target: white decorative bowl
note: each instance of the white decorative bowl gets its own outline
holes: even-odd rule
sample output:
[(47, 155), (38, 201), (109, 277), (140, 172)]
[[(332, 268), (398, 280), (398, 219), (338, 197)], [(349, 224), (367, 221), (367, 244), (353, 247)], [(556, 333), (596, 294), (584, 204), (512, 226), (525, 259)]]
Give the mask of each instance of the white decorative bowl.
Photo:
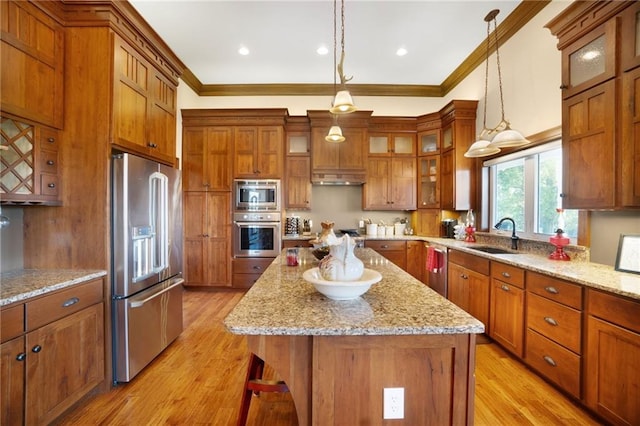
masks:
[(357, 298), (368, 291), (371, 286), (381, 280), (382, 276), (379, 272), (365, 268), (362, 276), (359, 280), (351, 281), (327, 281), (322, 278), (317, 267), (306, 270), (303, 274), (303, 279), (312, 284), (321, 293), (327, 297), (334, 300), (349, 300)]

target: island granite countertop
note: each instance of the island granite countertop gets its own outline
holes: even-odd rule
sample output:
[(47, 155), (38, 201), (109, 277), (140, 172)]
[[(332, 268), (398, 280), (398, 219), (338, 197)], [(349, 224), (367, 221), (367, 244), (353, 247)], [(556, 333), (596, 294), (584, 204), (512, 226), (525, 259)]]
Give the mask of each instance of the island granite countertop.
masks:
[(102, 270), (91, 270), (26, 269), (22, 270), (11, 271), (0, 274), (1, 287), (0, 296), (0, 306), (4, 306), (31, 298), (37, 296), (102, 277), (106, 275), (106, 271)]
[(354, 254), (364, 262), (364, 267), (382, 273), (382, 280), (372, 286), (368, 292), (355, 300), (337, 301), (327, 298), (301, 277), (305, 270), (318, 266), (318, 262), (308, 248), (299, 248), (300, 262), (298, 266), (287, 266), (285, 255), (278, 256), (225, 319), (224, 324), (231, 333), (245, 335), (405, 335), (428, 334), (476, 334), (484, 332), (484, 325), (479, 321), (371, 249), (367, 248), (356, 248)]

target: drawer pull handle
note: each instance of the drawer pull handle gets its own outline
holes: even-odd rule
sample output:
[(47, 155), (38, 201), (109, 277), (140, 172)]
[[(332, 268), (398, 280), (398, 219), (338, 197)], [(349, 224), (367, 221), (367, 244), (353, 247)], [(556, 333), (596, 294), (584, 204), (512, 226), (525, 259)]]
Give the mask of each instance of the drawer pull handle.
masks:
[(384, 249), (388, 248), (388, 245), (383, 245), (380, 247)]
[(543, 358), (548, 364), (554, 367), (558, 366), (557, 365), (555, 361), (550, 356), (546, 355), (544, 355)]
[(37, 345), (32, 348), (32, 352), (37, 353), (39, 353), (42, 349), (43, 348), (39, 345)]
[(56, 184), (55, 186), (55, 183), (49, 183), (47, 186), (50, 188), (55, 188)]
[(501, 285), (501, 289), (504, 291), (508, 291), (506, 292), (510, 291), (510, 288), (506, 285)]
[(260, 270), (262, 269), (261, 266), (255, 265), (253, 267), (254, 270)]
[(507, 272), (502, 272), (501, 275), (506, 278), (510, 278), (512, 276)]
[(62, 307), (69, 307), (79, 302), (81, 300), (77, 297), (73, 297), (63, 302)]
[(56, 140), (52, 137), (48, 137), (50, 138), (47, 138), (47, 142), (52, 143), (56, 142), (54, 141)]
[(19, 361), (24, 361), (26, 358), (26, 353), (22, 352), (16, 356), (16, 360)]
[(554, 318), (550, 317), (544, 317), (544, 321), (553, 326), (558, 326), (558, 324), (556, 320)]
[(555, 294), (559, 294), (559, 292), (555, 287), (551, 286), (548, 286), (544, 288), (548, 293)]

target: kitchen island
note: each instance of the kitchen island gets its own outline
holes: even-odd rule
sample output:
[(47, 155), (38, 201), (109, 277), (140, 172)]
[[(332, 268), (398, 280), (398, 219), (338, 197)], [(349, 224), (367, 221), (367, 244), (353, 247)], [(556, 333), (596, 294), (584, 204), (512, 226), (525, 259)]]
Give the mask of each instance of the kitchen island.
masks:
[(358, 247), (354, 252), (364, 263), (365, 267), (380, 272), (383, 278), (361, 297), (350, 301), (336, 301), (326, 298), (302, 278), (303, 271), (318, 265), (310, 249), (300, 249), (300, 264), (294, 267), (287, 266), (284, 255), (278, 256), (223, 322), (230, 332), (246, 336), (249, 350), (271, 365), (288, 385), (295, 403), (299, 425), (357, 424), (383, 425), (383, 393), (385, 388), (404, 388), (403, 424), (473, 424), (475, 350), (475, 335), (484, 331), (483, 324), (372, 250)]

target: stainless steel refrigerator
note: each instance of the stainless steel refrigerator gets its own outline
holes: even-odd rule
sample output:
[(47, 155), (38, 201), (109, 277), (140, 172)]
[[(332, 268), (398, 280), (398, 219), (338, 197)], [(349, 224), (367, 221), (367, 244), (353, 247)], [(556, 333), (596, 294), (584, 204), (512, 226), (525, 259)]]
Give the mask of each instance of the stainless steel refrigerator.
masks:
[(114, 382), (128, 382), (179, 336), (183, 329), (182, 298), (182, 195), (180, 171), (130, 154), (114, 154), (112, 160), (112, 290), (113, 376)]

